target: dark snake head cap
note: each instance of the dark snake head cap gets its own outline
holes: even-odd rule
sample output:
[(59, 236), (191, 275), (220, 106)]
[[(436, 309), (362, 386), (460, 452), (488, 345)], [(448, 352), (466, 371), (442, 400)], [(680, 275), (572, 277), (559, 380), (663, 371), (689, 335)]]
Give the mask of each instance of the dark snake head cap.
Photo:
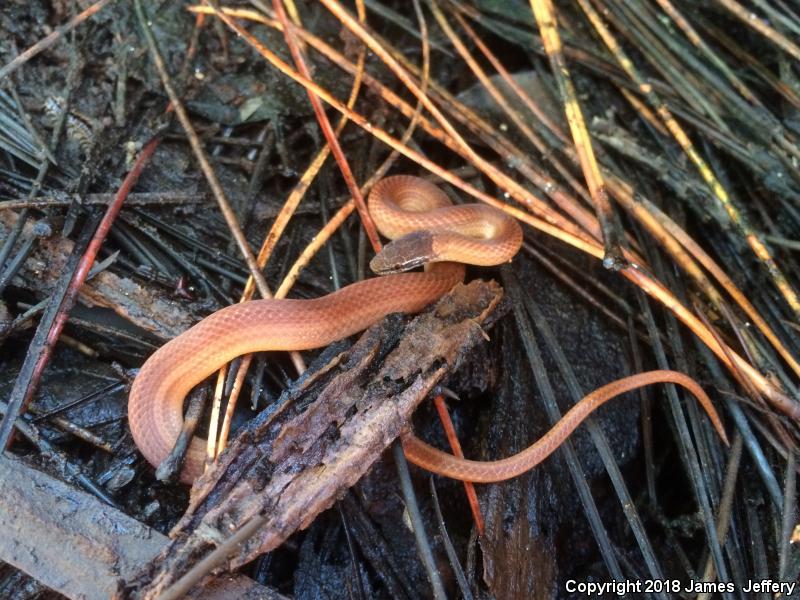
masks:
[(387, 244), (370, 262), (371, 269), (378, 274), (387, 274), (403, 272), (437, 260), (437, 255), (434, 250), (433, 237), (429, 231), (420, 230), (406, 235)]

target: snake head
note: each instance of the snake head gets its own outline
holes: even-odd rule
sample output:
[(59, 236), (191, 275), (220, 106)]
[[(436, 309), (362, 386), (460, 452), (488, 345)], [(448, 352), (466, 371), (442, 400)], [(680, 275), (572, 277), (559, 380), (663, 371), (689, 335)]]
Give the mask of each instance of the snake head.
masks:
[(429, 231), (420, 230), (406, 235), (387, 244), (370, 262), (371, 269), (378, 274), (388, 274), (401, 272), (422, 266), (437, 259), (436, 253), (433, 246), (433, 236)]

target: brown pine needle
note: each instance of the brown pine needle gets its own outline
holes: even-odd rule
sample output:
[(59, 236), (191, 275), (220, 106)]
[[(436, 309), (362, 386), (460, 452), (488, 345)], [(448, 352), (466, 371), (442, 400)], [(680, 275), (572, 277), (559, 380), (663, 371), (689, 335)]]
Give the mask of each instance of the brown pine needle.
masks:
[(563, 101), (567, 120), (572, 134), (577, 154), (602, 230), (605, 250), (603, 261), (604, 267), (617, 270), (624, 265), (624, 259), (613, 211), (601, 173), (594, 154), (591, 141), (575, 91), (567, 64), (561, 49), (562, 45), (558, 30), (556, 14), (551, 0), (530, 0), (544, 46)]
[[(453, 455), (460, 458), (465, 458), (452, 421), (450, 417), (447, 405), (442, 394), (437, 394), (434, 398), (434, 404), (441, 421)], [(474, 484), (465, 480), (463, 483), (475, 524), (476, 529), (479, 536), (484, 536), (485, 524), (477, 497)]]
[[(454, 46), (487, 91), (496, 102), (505, 112), (516, 126), (539, 152), (545, 156), (549, 151), (546, 144), (528, 125), (520, 114), (514, 109), (472, 56), (466, 46), (458, 37), (447, 21), (445, 16), (435, 1), (431, 0), (430, 7), (437, 21)], [(579, 209), (577, 202), (573, 201), (574, 207), (567, 211), (586, 231), (597, 237), (600, 233), (597, 222), (590, 214)], [(556, 181), (543, 172), (533, 171), (531, 173), (534, 184), (554, 199), (560, 187)], [(579, 189), (580, 185), (566, 168), (558, 168), (562, 165), (558, 162), (556, 167), (561, 175), (575, 189)], [(465, 21), (459, 20), (461, 26), (471, 31)], [(472, 40), (480, 39), (473, 35)], [(510, 78), (506, 81), (514, 81)]]
[[(499, 209), (527, 224), (590, 254), (602, 256), (602, 249), (592, 239), (573, 224), (551, 210), (539, 199), (542, 206), (543, 218), (539, 218), (498, 200), (467, 183), (451, 171), (440, 166), (404, 144), (381, 128), (374, 125), (360, 114), (348, 108), (322, 87), (299, 74), (239, 24), (235, 19), (231, 18), (229, 11), (224, 10), (218, 13), (221, 19), (272, 64), (282, 72), (300, 84), (311, 89), (328, 104), (346, 116), (359, 126), (387, 145), (442, 179), (475, 198)], [(530, 205), (536, 197), (506, 175), (500, 174), (504, 184), (503, 188), (513, 197), (526, 205)], [(494, 173), (501, 173), (494, 166), (490, 167)]]

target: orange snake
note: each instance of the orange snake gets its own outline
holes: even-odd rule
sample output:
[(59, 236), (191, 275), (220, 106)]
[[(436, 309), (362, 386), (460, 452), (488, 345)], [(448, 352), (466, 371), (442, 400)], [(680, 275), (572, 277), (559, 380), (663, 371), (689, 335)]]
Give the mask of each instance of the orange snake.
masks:
[[(487, 266), (509, 261), (521, 247), (522, 233), (516, 220), (484, 204), (453, 205), (440, 189), (424, 180), (409, 175), (385, 178), (375, 185), (369, 197), (369, 211), (381, 233), (392, 240), (370, 263), (374, 271), (392, 275), (360, 281), (315, 300), (267, 299), (236, 304), (217, 311), (157, 350), (143, 365), (132, 386), (128, 406), (129, 424), (137, 447), (151, 464), (158, 465), (167, 457), (181, 432), (184, 400), (190, 390), (237, 356), (262, 351), (306, 350), (321, 347), (359, 332), (392, 312), (416, 313), (449, 291), (464, 275), (464, 263)], [(408, 433), (402, 439), (409, 461), (433, 471), (460, 479), (479, 481), (499, 481), (523, 472), (548, 456), (592, 410), (615, 395), (653, 381), (671, 381), (685, 386), (698, 397), (724, 439), (724, 431), (711, 403), (696, 383), (685, 375), (664, 371), (661, 379), (648, 373), (609, 384), (577, 404), (541, 441), (517, 456), (494, 463), (466, 461), (433, 449)], [(206, 441), (196, 437), (189, 444), (181, 476), (183, 482), (192, 483), (204, 470)], [(403, 273), (398, 272), (425, 264), (425, 272)]]

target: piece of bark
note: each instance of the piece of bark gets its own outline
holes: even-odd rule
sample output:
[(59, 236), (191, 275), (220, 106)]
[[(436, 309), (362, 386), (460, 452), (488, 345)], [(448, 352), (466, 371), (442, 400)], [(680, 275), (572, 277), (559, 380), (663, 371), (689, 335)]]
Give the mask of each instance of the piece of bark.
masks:
[[(165, 536), (82, 491), (26, 465), (18, 459), (0, 455), (0, 561), (8, 563), (69, 598), (87, 600), (107, 600), (115, 592), (119, 578), (132, 576), (163, 549), (168, 540)], [(220, 600), (231, 598), (286, 600), (283, 596), (239, 574), (216, 580), (212, 586), (199, 589), (190, 597), (205, 600)]]
[[(155, 293), (131, 279), (118, 276), (108, 271), (103, 271), (82, 285), (78, 299), (87, 306), (98, 306), (108, 308), (143, 329), (165, 340), (175, 337), (190, 327), (194, 321), (193, 316), (178, 303)], [(64, 265), (72, 250), (73, 244), (71, 240), (54, 235), (47, 239), (41, 239), (12, 282), (21, 287), (33, 286), (33, 291), (43, 295), (49, 295), (58, 278), (62, 275)], [(6, 237), (17, 221), (17, 212), (0, 210), (0, 241)], [(32, 236), (33, 220), (25, 223), (21, 237), (27, 239)]]
[(335, 357), (283, 395), (275, 412), (260, 415), (245, 427), (221, 457), (218, 463), (195, 484), (188, 512), (170, 534), (175, 540), (148, 568), (126, 586), (123, 598), (155, 598), (165, 591), (201, 559), (257, 515), (266, 515), (266, 524), (231, 556), (226, 566), (231, 570), (280, 545), (291, 534), (308, 526), (320, 512), (330, 507), (344, 491), (357, 482), (406, 427), (417, 405), (468, 356), (469, 349), (484, 339), (483, 326), (503, 296), (497, 283), (477, 281), (457, 287), (435, 305), (403, 327), (403, 320), (396, 315), (369, 329), (353, 347)]

